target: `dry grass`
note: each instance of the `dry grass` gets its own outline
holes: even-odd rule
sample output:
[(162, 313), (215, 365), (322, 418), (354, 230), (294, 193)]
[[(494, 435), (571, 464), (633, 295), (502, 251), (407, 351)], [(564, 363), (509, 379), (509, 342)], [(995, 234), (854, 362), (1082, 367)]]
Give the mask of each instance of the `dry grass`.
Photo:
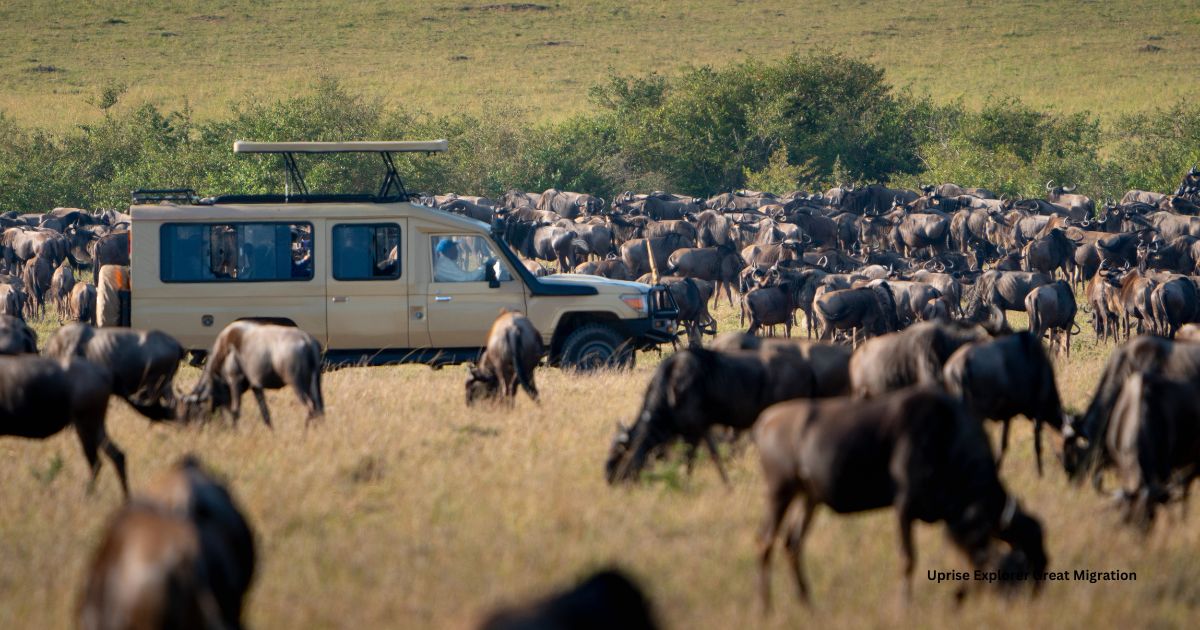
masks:
[[(965, 561), (944, 542), (941, 526), (918, 526), (918, 565), (914, 601), (906, 608), (899, 603), (899, 564), (893, 515), (887, 510), (847, 518), (820, 512), (808, 543), (807, 563), (817, 605), (806, 611), (792, 600), (793, 587), (780, 560), (775, 565), (776, 614), (764, 623), (754, 607), (754, 536), (765, 505), (754, 447), (734, 455), (729, 464), (733, 488), (724, 489), (707, 459), (688, 480), (677, 465), (660, 465), (637, 487), (613, 489), (605, 485), (601, 469), (615, 421), (632, 417), (655, 360), (646, 355), (634, 372), (575, 379), (555, 370), (540, 371), (541, 406), (522, 398), (514, 409), (464, 410), (461, 367), (434, 371), (422, 367), (347, 369), (325, 375), (328, 416), (324, 425), (305, 433), (300, 407), (288, 392), (269, 394), (277, 429), (266, 431), (252, 408), (237, 429), (151, 426), (120, 402), (112, 402), (110, 433), (126, 452), (135, 491), (185, 452), (195, 452), (227, 479), (257, 532), (261, 550), (260, 571), (247, 608), (250, 627), (464, 627), (497, 603), (547, 591), (604, 564), (619, 563), (639, 577), (668, 627), (793, 627), (808, 623), (837, 627), (1111, 626), (1176, 627), (1195, 619), (1200, 603), (1200, 567), (1194, 562), (1200, 535), (1194, 512), (1182, 523), (1175, 508), (1146, 540), (1118, 525), (1117, 517), (1092, 490), (1071, 488), (1052, 460), (1044, 480), (1034, 473), (1028, 424), (1017, 423), (1004, 481), (1045, 524), (1052, 569), (1135, 570), (1136, 583), (1051, 583), (1037, 600), (978, 597), (957, 611), (950, 602), (954, 586), (925, 581), (926, 571), (966, 567)], [(42, 443), (0, 438), (0, 627), (67, 628), (87, 560), (120, 496), (113, 469), (105, 464), (96, 494), (85, 496), (85, 466), (74, 436), (65, 433)], [(1071, 363), (1058, 366), (1064, 397), (1076, 409), (1085, 403), (1108, 349), (1081, 338)], [(189, 384), (198, 373), (187, 367), (180, 379)], [(722, 308), (723, 323), (737, 318)]]
[(489, 0), (463, 0), (330, 2), (317, 0), (196, 3), (178, 0), (74, 2), (0, 2), (0, 108), (23, 122), (59, 129), (97, 118), (100, 111), (89, 103), (107, 83), (128, 84), (127, 104), (148, 101), (175, 109), (188, 102), (202, 118), (224, 114), (227, 103), (251, 93), (276, 97), (305, 86), (317, 75), (337, 77), (354, 89), (395, 102), (439, 112), (480, 111), (489, 102), (504, 102), (530, 109), (539, 118), (558, 118), (586, 107), (586, 90), (613, 70), (622, 73), (671, 72), (688, 64), (725, 64), (752, 54), (770, 58), (828, 47), (879, 63), (897, 85), (947, 101), (961, 97), (973, 105), (994, 94), (1015, 94), (1035, 104), (1112, 115), (1197, 96), (1197, 83), (1188, 80), (1200, 59), (1200, 19), (1190, 3), (1165, 0), (1078, 3), (1068, 0), (898, 3), (879, 0), (718, 2), (713, 0), (540, 1), (523, 10)]

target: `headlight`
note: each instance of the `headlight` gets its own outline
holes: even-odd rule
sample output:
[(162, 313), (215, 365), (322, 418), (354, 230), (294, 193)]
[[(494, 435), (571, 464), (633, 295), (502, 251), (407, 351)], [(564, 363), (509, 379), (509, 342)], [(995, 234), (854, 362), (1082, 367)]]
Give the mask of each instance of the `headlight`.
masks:
[(647, 311), (646, 300), (646, 294), (629, 294), (621, 296), (621, 300), (628, 306), (639, 313), (644, 315)]

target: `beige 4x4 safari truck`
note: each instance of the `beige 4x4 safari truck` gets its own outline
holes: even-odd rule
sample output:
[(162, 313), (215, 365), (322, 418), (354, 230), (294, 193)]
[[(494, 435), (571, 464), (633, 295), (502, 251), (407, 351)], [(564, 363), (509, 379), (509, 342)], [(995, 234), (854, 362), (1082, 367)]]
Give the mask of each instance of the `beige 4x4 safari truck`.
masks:
[[(294, 324), (322, 341), (328, 362), (379, 364), (414, 362), (446, 364), (476, 359), (501, 308), (524, 311), (544, 337), (551, 364), (583, 369), (631, 364), (634, 352), (672, 339), (677, 311), (669, 292), (660, 287), (575, 274), (536, 278), (503, 240), (504, 221), (488, 224), (411, 202), (393, 164), (392, 153), (445, 151), (447, 142), (438, 142), (234, 143), (235, 153), (281, 153), (290, 180), (284, 195), (225, 195), (201, 199), (189, 190), (136, 191), (131, 212), (131, 323), (135, 328), (164, 330), (196, 353), (209, 348), (220, 330), (235, 320), (252, 318)], [(379, 152), (386, 168), (385, 178), (377, 194), (310, 194), (298, 167), (296, 153)]]

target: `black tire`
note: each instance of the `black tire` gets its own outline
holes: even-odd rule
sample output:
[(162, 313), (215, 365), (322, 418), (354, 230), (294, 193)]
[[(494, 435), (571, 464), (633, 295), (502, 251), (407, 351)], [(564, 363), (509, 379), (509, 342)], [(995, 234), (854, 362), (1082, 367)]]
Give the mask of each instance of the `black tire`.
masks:
[(634, 367), (634, 350), (628, 340), (611, 327), (601, 324), (586, 324), (569, 333), (563, 344), (560, 364), (562, 368), (584, 372), (588, 372), (606, 368), (624, 369)]

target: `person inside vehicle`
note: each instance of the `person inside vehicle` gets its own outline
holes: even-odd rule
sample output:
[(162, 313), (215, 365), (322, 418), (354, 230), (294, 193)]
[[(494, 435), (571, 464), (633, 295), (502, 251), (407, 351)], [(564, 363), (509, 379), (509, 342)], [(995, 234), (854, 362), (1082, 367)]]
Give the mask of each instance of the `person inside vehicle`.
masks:
[(458, 263), (460, 253), (457, 243), (450, 238), (442, 238), (435, 247), (434, 262), (434, 282), (475, 282), (485, 280), (485, 268), (481, 267), (471, 270), (462, 269)]

